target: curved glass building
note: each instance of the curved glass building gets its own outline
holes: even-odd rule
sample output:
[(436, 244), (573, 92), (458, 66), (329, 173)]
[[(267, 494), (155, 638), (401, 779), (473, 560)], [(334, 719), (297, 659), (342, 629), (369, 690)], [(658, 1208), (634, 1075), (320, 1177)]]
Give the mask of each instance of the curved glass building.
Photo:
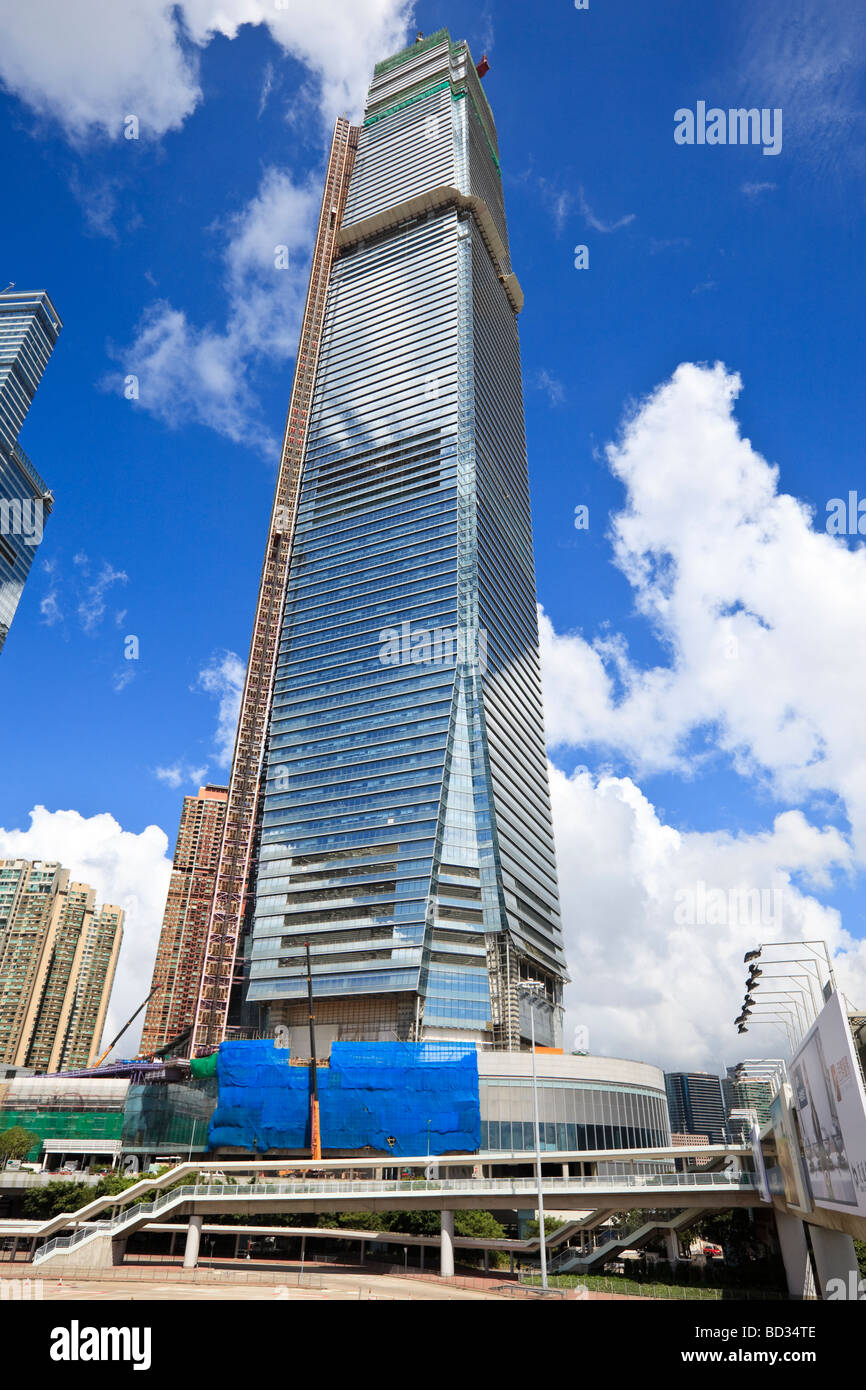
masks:
[[(536, 1053), (541, 1147), (546, 1151), (574, 1151), (666, 1147), (672, 1142), (663, 1071), (648, 1064), (614, 1058)], [(535, 1147), (531, 1056), (478, 1052), (482, 1151), (529, 1151)]]

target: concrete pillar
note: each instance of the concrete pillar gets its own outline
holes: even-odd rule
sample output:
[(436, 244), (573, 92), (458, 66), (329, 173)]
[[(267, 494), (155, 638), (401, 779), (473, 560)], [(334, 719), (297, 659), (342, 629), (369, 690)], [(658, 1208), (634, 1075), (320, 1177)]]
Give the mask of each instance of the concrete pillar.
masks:
[(667, 1230), (665, 1233), (666, 1257), (669, 1263), (674, 1264), (678, 1262), (680, 1258), (678, 1233), (674, 1230)]
[(485, 1273), (489, 1273), (489, 1251), (486, 1247), (483, 1252), (484, 1260), (484, 1267)]
[(18, 1247), (19, 1239), (18, 1237), (14, 1237), (12, 1243), (11, 1254), (10, 1258), (13, 1262), (16, 1260)]
[(241, 1237), (239, 1233), (235, 1236), (234, 1253), (233, 1257), (236, 1261), (239, 1257), (240, 1245), (240, 1241)]
[(784, 1266), (789, 1296), (796, 1298), (806, 1298), (814, 1292), (814, 1281), (809, 1256), (803, 1221), (797, 1216), (774, 1209), (777, 1233)]
[(425, 1267), (425, 1251), (426, 1247), (422, 1244), (419, 1248), (420, 1248), (420, 1259), (419, 1266), (421, 1271), (423, 1271)]
[(177, 1233), (175, 1230), (171, 1234), (169, 1254), (170, 1257), (174, 1256), (176, 1243)]
[(360, 1245), (360, 1264), (365, 1264), (366, 1241), (361, 1240)]
[(836, 1298), (858, 1298), (860, 1277), (858, 1263), (852, 1237), (845, 1233), (827, 1229), (810, 1224), (808, 1232), (815, 1260), (819, 1285), (819, 1291), (821, 1299)]
[(190, 1215), (185, 1247), (183, 1269), (193, 1269), (197, 1266), (203, 1220), (203, 1216)]
[(563, 1178), (568, 1179), (570, 1176), (569, 1164), (564, 1162), (561, 1166), (562, 1170), (562, 1174)]
[(440, 1264), (440, 1274), (445, 1277), (454, 1277), (454, 1211), (444, 1209), (441, 1213)]

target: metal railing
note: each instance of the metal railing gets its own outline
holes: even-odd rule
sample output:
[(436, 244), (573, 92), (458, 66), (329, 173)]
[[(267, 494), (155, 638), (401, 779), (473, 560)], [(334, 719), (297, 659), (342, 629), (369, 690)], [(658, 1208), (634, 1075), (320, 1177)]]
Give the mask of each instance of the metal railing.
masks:
[[(557, 1286), (564, 1296), (567, 1287), (575, 1287), (588, 1293), (601, 1292), (653, 1299), (699, 1301), (745, 1300), (758, 1301), (787, 1301), (788, 1295), (781, 1290), (744, 1288), (735, 1285), (725, 1286), (707, 1286), (699, 1284), (676, 1284), (611, 1276), (588, 1275), (578, 1276)], [(518, 1277), (519, 1287), (523, 1289), (540, 1288), (540, 1274), (521, 1272)]]
[[(457, 1179), (414, 1179), (381, 1181), (343, 1180), (287, 1181), (275, 1183), (229, 1184), (194, 1184), (171, 1189), (152, 1202), (132, 1204), (109, 1221), (98, 1221), (81, 1227), (70, 1236), (53, 1238), (35, 1252), (34, 1263), (40, 1262), (56, 1251), (67, 1251), (98, 1235), (112, 1235), (147, 1222), (170, 1207), (197, 1201), (222, 1201), (234, 1199), (245, 1203), (255, 1197), (270, 1200), (283, 1197), (353, 1197), (359, 1200), (392, 1196), (456, 1194), (474, 1196), (530, 1195), (537, 1192), (537, 1182), (532, 1178), (504, 1179), (461, 1178)], [(543, 1190), (551, 1193), (613, 1191), (662, 1187), (668, 1190), (697, 1189), (754, 1190), (752, 1174), (716, 1173), (623, 1175), (618, 1177), (550, 1178), (543, 1183)]]

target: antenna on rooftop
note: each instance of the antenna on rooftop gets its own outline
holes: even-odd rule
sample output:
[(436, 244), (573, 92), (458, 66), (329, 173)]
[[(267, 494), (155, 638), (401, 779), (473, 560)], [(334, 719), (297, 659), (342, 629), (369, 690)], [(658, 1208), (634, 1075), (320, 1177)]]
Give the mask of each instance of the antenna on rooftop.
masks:
[(0, 294), (5, 295), (10, 290), (15, 288), (15, 282), (10, 282), (6, 287)]

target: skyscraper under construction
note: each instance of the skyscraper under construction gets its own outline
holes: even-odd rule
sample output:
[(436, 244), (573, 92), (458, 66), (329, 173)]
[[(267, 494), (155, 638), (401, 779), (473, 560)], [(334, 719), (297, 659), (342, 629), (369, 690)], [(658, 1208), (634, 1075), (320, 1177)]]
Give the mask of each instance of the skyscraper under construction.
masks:
[(166, 1046), (190, 1033), (194, 1019), (219, 854), (224, 831), (227, 788), (210, 784), (200, 788), (197, 795), (184, 798), (166, 903), (139, 1050), (145, 1054)]
[(317, 1030), (326, 1039), (463, 1039), (502, 1048), (526, 1046), (533, 1008), (536, 1042), (557, 1047), (565, 973), (542, 716), (534, 574), (517, 321), (524, 297), (510, 261), (495, 125), (467, 46), (443, 30), (377, 65), (360, 130), (338, 120), (331, 149), (243, 696), (195, 1024), (194, 1050), (208, 1053), (222, 1038), (286, 1025), (299, 1046), (307, 1017), (305, 943), (310, 943)]

